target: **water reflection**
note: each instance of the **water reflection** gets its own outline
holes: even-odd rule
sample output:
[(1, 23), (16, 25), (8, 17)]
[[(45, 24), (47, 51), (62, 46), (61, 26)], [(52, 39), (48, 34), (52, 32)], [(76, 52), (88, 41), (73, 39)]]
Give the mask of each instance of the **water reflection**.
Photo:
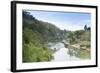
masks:
[[(50, 44), (49, 47), (53, 50), (55, 50), (54, 55), (53, 53), (54, 56), (54, 60), (53, 58), (52, 62), (55, 61), (67, 61), (71, 60), (69, 61), (76, 60), (80, 60), (80, 58), (78, 58), (74, 55), (72, 51), (65, 47), (65, 45), (61, 42), (57, 42), (59, 43), (54, 44), (56, 43), (53, 44), (52, 42), (50, 47)], [(70, 54), (71, 53), (73, 54)]]

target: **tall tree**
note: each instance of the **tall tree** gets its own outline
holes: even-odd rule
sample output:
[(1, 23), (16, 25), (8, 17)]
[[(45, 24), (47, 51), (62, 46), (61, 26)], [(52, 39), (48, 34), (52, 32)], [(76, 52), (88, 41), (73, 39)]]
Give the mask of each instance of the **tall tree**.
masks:
[(87, 30), (87, 25), (85, 25), (84, 28), (84, 30)]

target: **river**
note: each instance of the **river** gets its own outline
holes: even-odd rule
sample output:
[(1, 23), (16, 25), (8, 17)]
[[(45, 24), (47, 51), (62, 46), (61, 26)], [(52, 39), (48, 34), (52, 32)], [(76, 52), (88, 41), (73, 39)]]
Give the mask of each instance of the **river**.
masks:
[(68, 48), (65, 47), (63, 43), (59, 42), (55, 44), (52, 43), (48, 43), (52, 46), (48, 46), (52, 49), (55, 50), (56, 48), (56, 50), (53, 55), (54, 55), (54, 60), (53, 58), (52, 62), (57, 61), (74, 61), (72, 60), (76, 61), (74, 60), (80, 60), (80, 58), (78, 58), (75, 56), (70, 56), (68, 53)]

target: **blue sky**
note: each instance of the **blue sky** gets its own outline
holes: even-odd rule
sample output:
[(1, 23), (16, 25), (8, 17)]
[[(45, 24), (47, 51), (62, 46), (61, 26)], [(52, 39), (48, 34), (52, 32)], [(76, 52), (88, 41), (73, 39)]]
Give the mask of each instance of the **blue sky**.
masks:
[(77, 30), (84, 29), (84, 25), (91, 26), (91, 14), (89, 13), (84, 13), (70, 12), (60, 12), (46, 11), (34, 11), (30, 10), (32, 11), (27, 11), (31, 13), (30, 14), (34, 16), (36, 19), (51, 23), (58, 27), (62, 30), (67, 29), (65, 30), (70, 30), (74, 31)]

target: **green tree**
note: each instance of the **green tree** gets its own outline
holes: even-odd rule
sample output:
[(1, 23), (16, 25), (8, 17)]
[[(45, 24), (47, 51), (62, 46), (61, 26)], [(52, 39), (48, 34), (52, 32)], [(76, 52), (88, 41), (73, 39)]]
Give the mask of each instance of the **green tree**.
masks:
[(84, 30), (87, 30), (87, 25), (85, 25), (84, 28)]

